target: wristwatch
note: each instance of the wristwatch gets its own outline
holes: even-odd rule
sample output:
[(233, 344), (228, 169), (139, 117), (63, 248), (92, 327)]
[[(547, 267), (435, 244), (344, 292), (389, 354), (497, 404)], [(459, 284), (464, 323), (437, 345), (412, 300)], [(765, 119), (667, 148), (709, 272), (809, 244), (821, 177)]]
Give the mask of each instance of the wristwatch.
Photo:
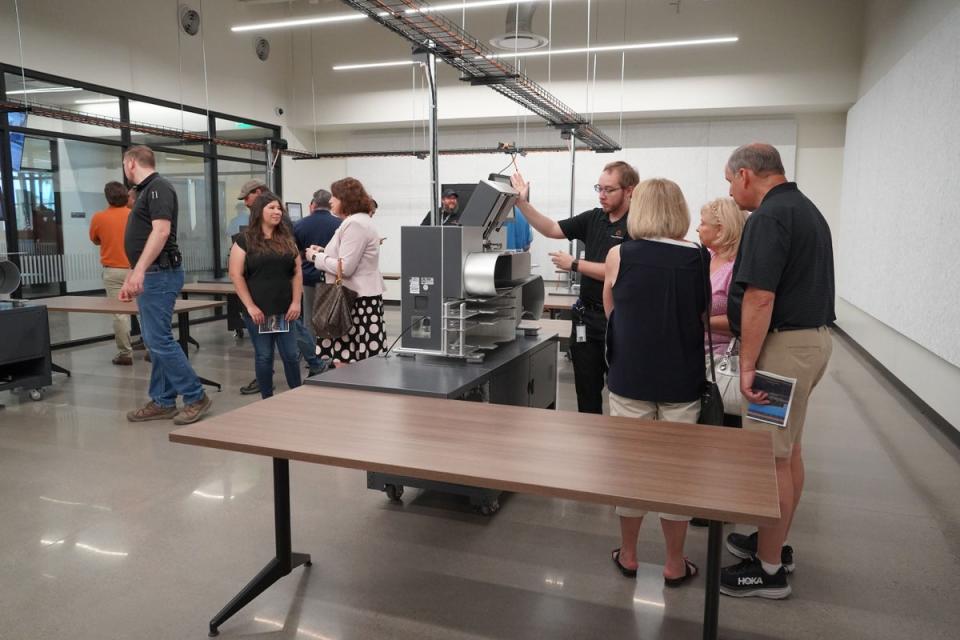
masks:
[(575, 258), (572, 262), (571, 267), (571, 271), (574, 272), (578, 272), (579, 270), (579, 260)]

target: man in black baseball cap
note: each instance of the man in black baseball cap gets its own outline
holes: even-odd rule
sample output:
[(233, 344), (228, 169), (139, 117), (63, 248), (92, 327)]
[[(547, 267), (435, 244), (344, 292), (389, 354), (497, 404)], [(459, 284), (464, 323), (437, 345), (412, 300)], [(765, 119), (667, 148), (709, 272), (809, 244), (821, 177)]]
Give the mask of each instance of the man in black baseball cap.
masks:
[[(442, 193), (441, 200), (441, 210), (440, 214), (441, 220), (441, 225), (445, 226), (452, 225), (459, 225), (459, 218), (460, 214), (459, 207), (459, 196), (456, 190), (451, 188), (445, 188)], [(420, 226), (430, 226), (433, 222), (431, 212), (428, 212)]]

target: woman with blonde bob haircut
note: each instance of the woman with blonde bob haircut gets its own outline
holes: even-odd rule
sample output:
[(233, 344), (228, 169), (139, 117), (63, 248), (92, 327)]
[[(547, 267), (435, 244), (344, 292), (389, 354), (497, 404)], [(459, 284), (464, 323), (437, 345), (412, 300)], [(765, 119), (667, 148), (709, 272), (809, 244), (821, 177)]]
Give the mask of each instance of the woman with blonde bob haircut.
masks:
[(710, 327), (715, 354), (722, 354), (727, 350), (732, 338), (727, 313), (727, 300), (733, 273), (733, 268), (746, 219), (746, 215), (731, 197), (715, 199), (705, 204), (700, 210), (700, 223), (696, 230), (702, 243), (711, 253), (710, 270), (712, 293), (710, 316)]
[[(632, 195), (627, 224), (631, 239), (610, 250), (606, 258), (603, 303), (608, 318), (607, 347), (609, 403), (611, 416), (696, 423), (699, 416), (700, 397), (705, 381), (703, 362), (704, 314), (708, 304), (706, 292), (708, 254), (696, 244), (683, 239), (690, 227), (690, 215), (681, 189), (666, 178), (642, 181)], [(679, 587), (698, 573), (698, 567), (683, 555), (689, 517), (659, 514), (667, 550), (663, 573), (666, 587)], [(635, 578), (638, 564), (637, 543), (644, 511), (619, 507), (621, 547), (612, 551), (613, 562), (624, 576)]]

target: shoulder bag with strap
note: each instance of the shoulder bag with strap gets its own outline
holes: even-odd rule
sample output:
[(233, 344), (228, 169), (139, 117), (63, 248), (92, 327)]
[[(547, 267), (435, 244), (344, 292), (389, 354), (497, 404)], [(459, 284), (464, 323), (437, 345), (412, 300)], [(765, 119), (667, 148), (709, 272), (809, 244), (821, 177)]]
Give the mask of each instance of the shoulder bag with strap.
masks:
[(347, 334), (352, 325), (352, 308), (357, 297), (357, 293), (343, 285), (342, 259), (338, 259), (336, 281), (332, 284), (317, 285), (317, 291), (311, 317), (313, 329), (318, 337), (334, 339), (339, 338)]
[(724, 420), (724, 410), (723, 399), (716, 380), (716, 369), (714, 358), (712, 336), (709, 323), (712, 297), (711, 286), (709, 276), (709, 269), (704, 260), (705, 249), (701, 247), (698, 249), (702, 274), (706, 274), (704, 280), (705, 299), (704, 326), (708, 339), (710, 366), (710, 379), (706, 379), (701, 396), (701, 408), (698, 423), (708, 425), (723, 426)]

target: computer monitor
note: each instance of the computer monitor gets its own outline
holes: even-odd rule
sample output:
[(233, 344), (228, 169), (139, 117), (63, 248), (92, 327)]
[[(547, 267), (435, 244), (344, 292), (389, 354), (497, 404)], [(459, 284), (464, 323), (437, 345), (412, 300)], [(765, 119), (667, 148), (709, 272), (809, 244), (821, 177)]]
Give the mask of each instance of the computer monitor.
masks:
[(302, 204), (298, 202), (286, 202), (285, 205), (288, 215), (292, 221), (296, 221), (302, 219)]

